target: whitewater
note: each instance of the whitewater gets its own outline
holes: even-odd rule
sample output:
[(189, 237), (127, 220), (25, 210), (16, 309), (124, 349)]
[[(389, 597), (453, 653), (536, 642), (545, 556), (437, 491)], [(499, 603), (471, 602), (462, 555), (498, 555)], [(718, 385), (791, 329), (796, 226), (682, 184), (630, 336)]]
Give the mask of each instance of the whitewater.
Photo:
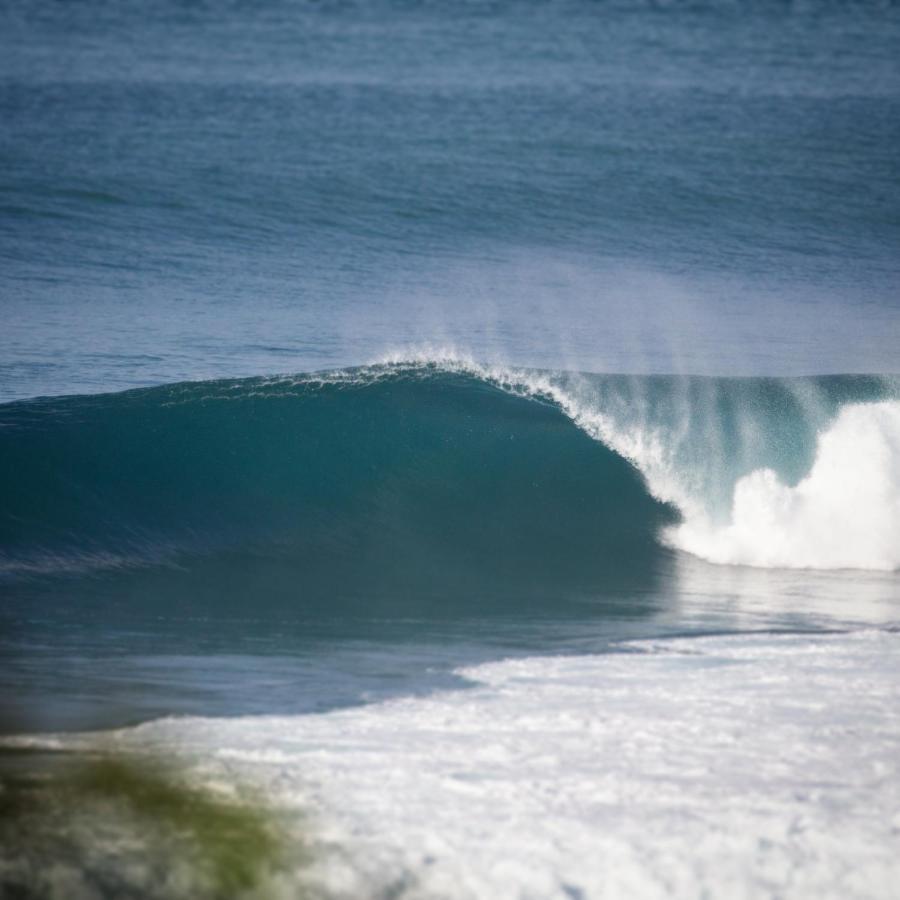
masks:
[[(826, 635), (744, 635), (629, 643), (604, 656), (533, 658), (463, 669), (468, 688), (317, 716), (165, 719), (104, 735), (5, 739), (8, 748), (178, 754), (195, 781), (226, 792), (243, 782), (264, 791), (294, 831), (298, 848), (312, 852), (313, 864), (270, 873), (267, 896), (378, 897), (546, 898), (674, 896), (892, 898), (900, 872), (900, 763), (900, 636), (894, 631), (859, 631)], [(62, 865), (57, 878), (72, 877)]]

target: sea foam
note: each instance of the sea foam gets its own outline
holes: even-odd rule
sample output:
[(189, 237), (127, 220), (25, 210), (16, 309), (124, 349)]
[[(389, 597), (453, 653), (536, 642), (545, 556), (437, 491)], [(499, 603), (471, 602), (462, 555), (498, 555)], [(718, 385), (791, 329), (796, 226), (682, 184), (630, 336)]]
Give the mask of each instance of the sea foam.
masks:
[[(739, 898), (890, 898), (900, 880), (900, 765), (900, 636), (886, 630), (812, 636), (756, 634), (625, 643), (616, 654), (507, 660), (462, 670), (472, 687), (318, 715), (233, 718), (172, 718), (104, 735), (5, 739), (6, 745), (114, 749), (175, 754), (191, 766), (200, 784), (254, 783), (311, 844), (313, 867), (296, 874), (321, 897), (498, 898)], [(283, 896), (296, 896), (287, 882)]]
[(773, 469), (760, 469), (740, 479), (735, 486), (731, 520), (725, 527), (717, 527), (700, 517), (691, 517), (668, 533), (673, 545), (714, 562), (777, 567), (900, 569), (900, 402), (867, 404), (852, 404), (842, 409), (834, 423), (819, 436), (815, 460), (809, 473), (796, 485), (786, 484)]

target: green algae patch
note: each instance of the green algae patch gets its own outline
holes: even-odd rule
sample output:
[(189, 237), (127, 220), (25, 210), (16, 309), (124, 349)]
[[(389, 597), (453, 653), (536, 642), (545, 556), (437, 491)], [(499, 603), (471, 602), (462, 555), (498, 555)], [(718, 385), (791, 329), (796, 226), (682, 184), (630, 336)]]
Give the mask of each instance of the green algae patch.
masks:
[(213, 900), (243, 897), (270, 898), (274, 885), (289, 867), (295, 880), (294, 897), (305, 895), (297, 875), (308, 862), (302, 841), (292, 840), (288, 857), (285, 831), (275, 814), (249, 792), (198, 785), (174, 767), (146, 757), (105, 755), (73, 762), (56, 754), (41, 754), (5, 767), (0, 779), (0, 895), (24, 898), (96, 898), (117, 897)]

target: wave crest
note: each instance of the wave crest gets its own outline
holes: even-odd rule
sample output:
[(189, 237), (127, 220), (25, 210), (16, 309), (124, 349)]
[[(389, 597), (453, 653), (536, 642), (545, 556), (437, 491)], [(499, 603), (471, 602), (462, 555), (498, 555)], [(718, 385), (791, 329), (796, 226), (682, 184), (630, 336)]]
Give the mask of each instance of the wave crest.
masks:
[[(423, 365), (427, 361), (453, 371), (465, 371), (515, 393), (552, 400), (581, 429), (631, 462), (641, 473), (652, 496), (679, 509), (681, 523), (663, 530), (660, 538), (670, 546), (714, 563), (774, 568), (861, 569), (892, 571), (900, 569), (900, 405), (897, 379), (883, 376), (841, 376), (798, 378), (690, 378), (595, 376), (567, 372), (553, 373), (483, 365), (453, 354), (428, 352), (408, 357), (406, 364)], [(393, 365), (403, 365), (403, 356), (389, 359)]]

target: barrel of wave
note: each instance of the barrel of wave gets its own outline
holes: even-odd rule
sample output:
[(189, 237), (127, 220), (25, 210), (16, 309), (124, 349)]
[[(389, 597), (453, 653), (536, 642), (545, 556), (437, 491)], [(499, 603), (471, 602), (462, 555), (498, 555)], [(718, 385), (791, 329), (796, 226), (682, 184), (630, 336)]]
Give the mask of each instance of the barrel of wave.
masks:
[(730, 521), (725, 525), (713, 525), (703, 514), (689, 515), (666, 535), (673, 546), (713, 562), (764, 567), (900, 570), (900, 401), (848, 404), (818, 437), (814, 462), (808, 474), (795, 485), (785, 484), (772, 469), (759, 469), (741, 478), (735, 486)]

